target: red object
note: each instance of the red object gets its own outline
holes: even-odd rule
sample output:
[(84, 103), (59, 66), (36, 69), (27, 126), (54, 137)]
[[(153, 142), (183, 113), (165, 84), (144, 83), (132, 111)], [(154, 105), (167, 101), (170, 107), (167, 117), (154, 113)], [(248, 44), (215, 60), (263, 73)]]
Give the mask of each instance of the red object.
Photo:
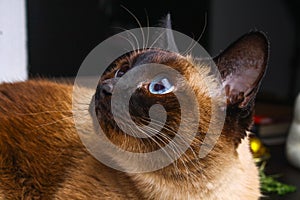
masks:
[(272, 123), (273, 119), (272, 121), (272, 118), (264, 116), (259, 116), (255, 115), (253, 118), (255, 124), (268, 124)]

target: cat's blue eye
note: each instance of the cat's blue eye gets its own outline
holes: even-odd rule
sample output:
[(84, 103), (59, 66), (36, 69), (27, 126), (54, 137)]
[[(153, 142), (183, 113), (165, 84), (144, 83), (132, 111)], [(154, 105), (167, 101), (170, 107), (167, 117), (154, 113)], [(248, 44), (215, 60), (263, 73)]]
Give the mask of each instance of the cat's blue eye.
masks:
[(163, 77), (161, 77), (154, 79), (149, 85), (149, 92), (153, 94), (166, 94), (172, 92), (174, 89), (174, 87), (167, 78)]

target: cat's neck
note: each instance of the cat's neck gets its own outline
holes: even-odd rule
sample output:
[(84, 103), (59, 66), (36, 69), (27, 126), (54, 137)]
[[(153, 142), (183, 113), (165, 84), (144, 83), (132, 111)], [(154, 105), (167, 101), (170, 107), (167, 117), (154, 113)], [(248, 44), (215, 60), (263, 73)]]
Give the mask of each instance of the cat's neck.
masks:
[[(258, 174), (248, 174), (254, 172), (256, 173), (255, 167), (255, 165), (251, 162), (247, 162), (245, 157), (249, 157), (249, 161), (251, 161), (249, 151), (248, 140), (247, 138), (242, 141), (237, 150), (237, 156), (235, 159), (227, 160), (217, 172), (215, 168), (211, 166), (204, 171), (197, 170), (188, 172), (184, 171), (173, 173), (156, 172), (137, 174), (131, 174), (132, 179), (141, 186), (140, 188), (144, 194), (149, 194), (149, 199), (222, 199), (234, 196), (235, 197), (245, 197), (242, 199), (255, 199), (259, 194), (258, 182), (252, 182), (253, 180), (248, 177), (258, 176)], [(193, 163), (196, 165), (201, 165), (201, 163)], [(246, 185), (251, 187), (243, 187)]]
[(210, 190), (213, 190), (214, 186), (213, 183), (207, 182), (204, 186), (202, 181), (198, 181), (201, 179), (207, 179), (199, 173), (199, 177), (190, 177), (185, 174), (178, 175), (178, 177), (168, 178), (170, 177), (159, 176), (154, 173), (149, 173), (145, 174), (137, 174), (131, 175), (133, 180), (143, 187), (140, 187), (141, 192), (148, 195), (149, 199), (203, 199), (206, 194), (210, 193)]

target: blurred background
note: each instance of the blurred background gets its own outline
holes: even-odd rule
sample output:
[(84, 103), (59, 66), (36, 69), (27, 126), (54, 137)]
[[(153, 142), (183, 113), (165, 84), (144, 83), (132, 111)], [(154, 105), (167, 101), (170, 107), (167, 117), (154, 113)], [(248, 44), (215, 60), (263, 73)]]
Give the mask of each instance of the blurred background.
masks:
[[(174, 29), (196, 39), (204, 32), (199, 42), (212, 56), (216, 55), (233, 41), (242, 35), (252, 30), (259, 30), (265, 32), (271, 41), (271, 53), (268, 71), (258, 97), (263, 101), (269, 101), (292, 104), (300, 89), (299, 40), (299, 18), (297, 10), (299, 3), (295, 0), (267, 0), (263, 1), (255, 0), (229, 0), (225, 1), (217, 0), (204, 0), (200, 1), (192, 0), (178, 1), (166, 0), (162, 1), (156, 0), (147, 1), (119, 0), (45, 0), (41, 1), (29, 0), (0, 0), (0, 57), (0, 76), (12, 72), (14, 65), (25, 65), (19, 78), (28, 76), (33, 77), (39, 76), (44, 77), (70, 77), (75, 76), (80, 65), (87, 54), (99, 43), (110, 36), (121, 31), (121, 28), (130, 29), (138, 26), (135, 20), (121, 5), (125, 7), (135, 15), (143, 26), (147, 26), (147, 16), (150, 26), (158, 26), (160, 21), (167, 13), (171, 13), (173, 26)], [(17, 42), (22, 43), (21, 46), (11, 44)], [(17, 63), (19, 57), (23, 63)], [(11, 53), (7, 55), (8, 48)], [(24, 47), (24, 52), (19, 51)], [(22, 37), (22, 41), (17, 41)]]
[(102, 0), (45, 0), (41, 1), (27, 0), (26, 4), (27, 12), (28, 64), (29, 76), (75, 76), (78, 68), (85, 57), (95, 46), (108, 37), (120, 31), (120, 28), (136, 28), (138, 25), (134, 19), (121, 5), (127, 8), (140, 20), (142, 25), (147, 26), (147, 16), (151, 26), (157, 26), (162, 18), (170, 11), (174, 29), (196, 39), (200, 36), (205, 27), (204, 33), (200, 40), (200, 44), (204, 46), (211, 55), (215, 56), (229, 44), (243, 34), (253, 30), (261, 30), (267, 34), (271, 42), (271, 54), (268, 73), (263, 83), (260, 98), (264, 100), (268, 100), (291, 103), (300, 89), (299, 40), (299, 18), (297, 10), (299, 6), (298, 1), (269, 0), (265, 1), (253, 0), (244, 1), (234, 0), (223, 1), (219, 0), (196, 1), (188, 0), (183, 1), (161, 0), (142, 1)]

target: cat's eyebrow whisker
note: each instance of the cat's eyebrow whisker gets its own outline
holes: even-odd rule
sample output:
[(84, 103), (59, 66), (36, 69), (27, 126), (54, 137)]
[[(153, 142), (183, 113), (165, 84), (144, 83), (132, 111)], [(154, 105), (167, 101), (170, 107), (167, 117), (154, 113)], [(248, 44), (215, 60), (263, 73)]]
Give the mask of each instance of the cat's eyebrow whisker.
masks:
[(136, 43), (136, 47), (132, 50), (136, 50), (137, 49), (135, 48), (140, 49), (140, 45), (138, 40), (136, 36), (130, 31), (127, 32), (134, 38), (134, 39)]
[(133, 51), (134, 49), (135, 51), (135, 46), (134, 45), (128, 38), (121, 36), (120, 37), (126, 40), (130, 45)]
[(133, 49), (132, 48), (133, 52), (137, 47), (139, 50), (139, 42), (137, 38), (131, 31), (121, 27), (114, 27), (123, 31), (127, 31), (125, 32), (128, 33), (134, 40), (136, 44), (136, 47), (131, 40), (125, 37), (121, 36), (120, 37), (128, 41), (130, 45), (131, 45)]
[(185, 56), (189, 54), (192, 50), (198, 43), (201, 38), (201, 35), (195, 42), (194, 39), (188, 47), (187, 50), (186, 50), (181, 54)]
[[(138, 24), (140, 28), (142, 36), (143, 41), (143, 45), (145, 44), (145, 37), (143, 29), (141, 24), (137, 17), (128, 9), (124, 6), (122, 4), (121, 7), (127, 11), (135, 20)], [(141, 47), (145, 48), (144, 47), (144, 46)]]
[(157, 37), (149, 48), (150, 50), (152, 48), (163, 35), (164, 34), (166, 34), (166, 30), (164, 31)]
[(190, 50), (187, 51), (186, 54), (183, 55), (185, 55), (190, 53), (194, 47), (195, 47), (202, 37), (203, 36), (207, 26), (207, 13), (205, 13), (204, 26), (202, 31), (200, 35), (197, 40), (196, 40), (194, 44), (190, 49)]
[(146, 16), (147, 30), (146, 44), (145, 44), (143, 49), (144, 49), (148, 46), (149, 40), (150, 28), (150, 24), (148, 14), (146, 9), (144, 9)]
[(194, 40), (192, 40), (185, 51), (181, 53), (181, 54), (186, 56), (189, 51), (195, 44)]

